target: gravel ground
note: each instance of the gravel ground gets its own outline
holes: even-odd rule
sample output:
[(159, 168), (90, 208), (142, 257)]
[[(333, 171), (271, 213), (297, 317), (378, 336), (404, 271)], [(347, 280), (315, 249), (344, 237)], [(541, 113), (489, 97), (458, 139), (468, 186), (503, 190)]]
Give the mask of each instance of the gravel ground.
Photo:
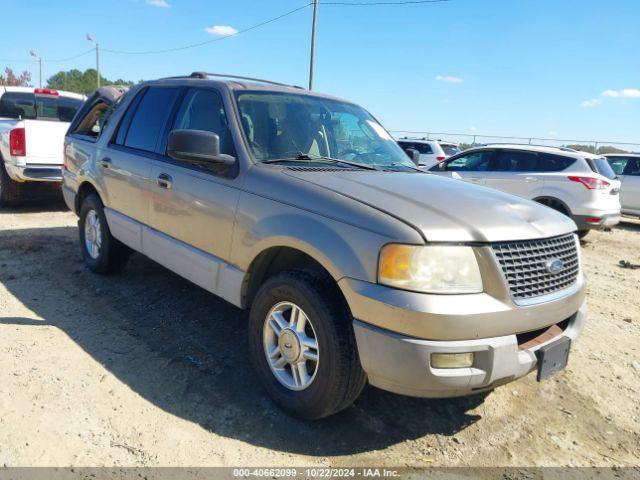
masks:
[(134, 255), (124, 274), (103, 278), (87, 272), (80, 259), (75, 216), (61, 207), (34, 207), (0, 212), (0, 466), (89, 466), (322, 465), (345, 466), (536, 466), (559, 465), (602, 466), (640, 465), (640, 269), (621, 268), (620, 259), (640, 265), (640, 221), (626, 220), (612, 232), (593, 232), (585, 240), (583, 254), (589, 281), (590, 317), (582, 338), (574, 347), (567, 370), (546, 382), (536, 383), (534, 374), (482, 396), (448, 400), (409, 399), (368, 387), (355, 405), (330, 419), (310, 423), (294, 420), (277, 410), (259, 388), (247, 360), (245, 313), (196, 287), (140, 255)]

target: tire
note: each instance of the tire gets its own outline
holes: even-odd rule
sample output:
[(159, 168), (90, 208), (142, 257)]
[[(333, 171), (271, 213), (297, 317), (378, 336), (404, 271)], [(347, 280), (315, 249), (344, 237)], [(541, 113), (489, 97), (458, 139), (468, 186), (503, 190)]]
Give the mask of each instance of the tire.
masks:
[(7, 206), (18, 206), (21, 201), (20, 183), (15, 181), (10, 178), (5, 168), (4, 162), (0, 157), (0, 207)]
[[(92, 272), (100, 274), (107, 274), (119, 272), (125, 267), (131, 251), (123, 244), (114, 238), (111, 234), (105, 217), (103, 204), (97, 195), (91, 193), (83, 200), (80, 210), (78, 225), (81, 252), (85, 263)], [(90, 244), (96, 248), (90, 248)]]
[(578, 230), (577, 233), (578, 237), (581, 239), (585, 238), (590, 231), (591, 230), (588, 229), (584, 230)]
[[(350, 311), (338, 288), (332, 280), (310, 271), (291, 271), (276, 275), (265, 282), (257, 293), (252, 305), (249, 318), (249, 348), (252, 362), (260, 382), (277, 405), (295, 418), (310, 420), (319, 419), (336, 413), (352, 404), (360, 394), (366, 382), (366, 377), (359, 361)], [(284, 327), (279, 336), (266, 320), (276, 318), (270, 314), (287, 308), (290, 303), (300, 308), (302, 317), (307, 319), (303, 337), (305, 344), (312, 343), (315, 336), (317, 362), (306, 359), (302, 374), (296, 375), (302, 384), (296, 384), (291, 363), (284, 366), (281, 371), (272, 369), (267, 352), (274, 340), (284, 352), (293, 344), (293, 355), (313, 357), (314, 349), (305, 347), (295, 340), (288, 343), (283, 331), (292, 329)], [(305, 370), (311, 381), (303, 387)], [(282, 313), (282, 318), (290, 322), (292, 309), (287, 318), (287, 312)], [(294, 380), (286, 385), (287, 378)], [(279, 358), (287, 360), (283, 353)], [(304, 353), (297, 350), (296, 344)]]

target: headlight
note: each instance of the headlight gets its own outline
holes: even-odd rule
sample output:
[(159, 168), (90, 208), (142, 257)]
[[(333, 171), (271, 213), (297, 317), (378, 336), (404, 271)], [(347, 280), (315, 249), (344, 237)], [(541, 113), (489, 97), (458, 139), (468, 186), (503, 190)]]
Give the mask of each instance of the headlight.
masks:
[(479, 293), (483, 291), (482, 281), (477, 261), (472, 248), (465, 246), (416, 246), (396, 244), (389, 244), (382, 248), (379, 261), (378, 278), (379, 283), (402, 289), (428, 293), (449, 294), (456, 294)]

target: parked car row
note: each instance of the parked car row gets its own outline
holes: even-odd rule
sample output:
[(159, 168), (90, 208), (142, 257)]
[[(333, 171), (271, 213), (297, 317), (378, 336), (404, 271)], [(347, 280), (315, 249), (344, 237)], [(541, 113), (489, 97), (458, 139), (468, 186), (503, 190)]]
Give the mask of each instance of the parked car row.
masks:
[[(574, 221), (543, 205), (510, 194), (443, 177), (469, 174), (471, 166), (517, 164), (521, 149), (514, 147), (504, 159), (500, 147), (480, 149), (443, 161), (437, 176), (416, 167), (386, 130), (365, 110), (350, 102), (274, 82), (198, 73), (187, 76), (144, 82), (125, 92), (102, 88), (86, 102), (69, 127), (64, 146), (63, 192), (66, 203), (79, 217), (79, 242), (86, 266), (98, 275), (122, 271), (131, 252), (137, 251), (240, 308), (249, 308), (248, 346), (257, 377), (276, 404), (300, 418), (320, 418), (344, 409), (357, 398), (366, 382), (392, 392), (421, 397), (450, 397), (488, 391), (536, 370), (540, 381), (565, 367), (571, 346), (582, 330), (586, 315), (585, 285)], [(605, 199), (598, 222), (614, 222), (617, 181), (591, 169), (591, 158), (555, 151), (538, 151), (526, 161), (554, 164), (574, 189), (563, 203), (574, 208), (572, 196)], [(565, 185), (555, 186), (554, 174), (534, 173), (540, 192), (570, 189)], [(577, 218), (591, 213), (572, 209)]]

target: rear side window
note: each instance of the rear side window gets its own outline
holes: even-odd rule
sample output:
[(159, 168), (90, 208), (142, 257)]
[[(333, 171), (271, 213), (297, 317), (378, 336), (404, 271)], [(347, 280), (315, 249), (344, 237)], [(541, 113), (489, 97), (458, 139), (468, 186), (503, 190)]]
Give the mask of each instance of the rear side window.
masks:
[(624, 175), (636, 176), (640, 176), (640, 158), (629, 158), (623, 173), (624, 173)]
[(523, 151), (514, 151), (504, 150), (498, 152), (495, 164), (492, 170), (495, 171), (522, 172), (532, 172), (537, 170), (538, 160), (538, 155), (535, 153)]
[[(124, 136), (124, 145), (131, 148), (151, 152), (155, 150), (157, 141), (163, 130), (179, 92), (179, 88), (175, 87), (151, 87), (146, 92), (140, 101), (133, 115), (129, 127)], [(118, 138), (120, 140), (121, 136), (119, 131)], [(131, 108), (136, 108), (133, 104)]]
[(613, 170), (610, 165), (606, 158), (602, 157), (601, 158), (591, 159), (587, 159), (587, 162), (592, 170), (593, 171), (609, 179), (615, 179), (617, 175)]
[(626, 166), (630, 159), (627, 157), (612, 157), (607, 159), (613, 171), (618, 175), (622, 175), (624, 171)]
[(575, 162), (575, 158), (567, 157), (565, 156), (541, 153), (538, 157), (537, 171), (542, 172), (555, 172), (564, 170)]
[(75, 114), (85, 101), (74, 98), (59, 96), (48, 96), (37, 95), (27, 92), (6, 92), (0, 99), (0, 117), (49, 120), (67, 122), (71, 122)]

